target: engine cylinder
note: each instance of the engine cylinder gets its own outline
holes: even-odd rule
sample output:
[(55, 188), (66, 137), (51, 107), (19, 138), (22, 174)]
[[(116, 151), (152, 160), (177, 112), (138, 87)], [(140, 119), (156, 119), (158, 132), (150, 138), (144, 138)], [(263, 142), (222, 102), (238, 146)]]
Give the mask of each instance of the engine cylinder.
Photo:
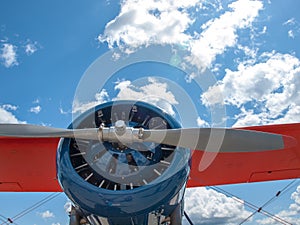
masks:
[[(189, 173), (189, 163), (190, 151), (173, 146), (151, 143), (114, 143), (91, 140), (73, 139), (61, 139), (57, 156), (58, 178), (63, 189), (67, 195), (74, 203), (87, 212), (104, 217), (125, 217), (146, 214), (162, 208), (169, 203), (174, 196), (180, 191), (185, 184)], [(116, 125), (122, 128), (120, 120), (129, 127), (148, 129), (171, 129), (180, 127), (179, 123), (172, 117), (159, 108), (144, 102), (124, 101), (117, 101), (99, 105), (83, 114), (72, 123), (68, 128), (109, 127)]]

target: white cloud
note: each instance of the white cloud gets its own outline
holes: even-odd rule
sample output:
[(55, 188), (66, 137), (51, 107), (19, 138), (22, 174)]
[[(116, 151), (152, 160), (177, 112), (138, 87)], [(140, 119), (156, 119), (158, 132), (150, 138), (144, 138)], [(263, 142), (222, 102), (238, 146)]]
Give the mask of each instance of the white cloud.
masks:
[(283, 23), (283, 25), (289, 28), (288, 33), (288, 37), (293, 38), (293, 39), (300, 34), (300, 23), (294, 18), (290, 18), (290, 19)]
[(96, 98), (97, 102), (101, 102), (101, 103), (105, 102), (109, 100), (109, 96), (106, 90), (104, 89), (103, 88), (100, 92), (95, 94), (95, 100)]
[[(74, 100), (73, 105), (72, 113), (82, 113), (93, 107), (97, 106), (98, 105), (106, 102), (110, 100), (109, 96), (106, 90), (104, 89), (102, 89), (102, 90), (94, 95), (94, 99), (88, 102), (79, 102), (78, 100)], [(64, 112), (61, 108), (61, 113), (65, 113)]]
[(264, 26), (262, 31), (261, 34), (265, 34), (267, 31), (267, 26)]
[(66, 213), (69, 214), (71, 212), (72, 206), (72, 202), (68, 199), (65, 204), (64, 207)]
[(252, 47), (252, 49), (247, 46), (243, 46), (239, 44), (238, 43), (237, 48), (242, 51), (243, 51), (246, 57), (249, 58), (250, 58), (249, 64), (250, 63), (255, 63), (255, 60), (257, 57), (258, 48), (253, 49)]
[(237, 120), (234, 125), (234, 127), (251, 126), (260, 124), (264, 124), (268, 123), (267, 116), (268, 118), (267, 113), (263, 113), (255, 114), (253, 110), (252, 109), (248, 110), (246, 110), (243, 106), (241, 109), (241, 113), (234, 118)]
[(71, 113), (73, 111), (71, 110), (65, 110), (61, 102), (60, 105), (58, 109), (60, 113), (61, 114), (66, 115)]
[[(166, 112), (171, 115), (175, 115), (175, 112), (172, 106), (178, 104), (178, 103), (174, 95), (168, 88), (167, 83), (159, 81), (152, 77), (148, 77), (146, 81), (142, 85), (133, 83), (128, 80), (118, 81), (115, 85), (114, 89), (118, 92), (115, 98), (110, 100), (126, 100), (143, 101), (151, 103), (159, 107)], [(73, 103), (73, 113), (81, 113), (99, 104), (109, 101), (110, 99), (108, 92), (104, 89), (100, 92), (95, 94), (94, 99), (88, 102), (80, 102), (75, 100)]]
[(2, 108), (0, 108), (0, 122), (3, 123), (17, 123), (19, 122), (17, 118), (10, 112), (9, 112)]
[(0, 58), (4, 66), (8, 68), (13, 66), (18, 65), (17, 56), (17, 52), (16, 54), (17, 47), (11, 44), (5, 43), (4, 45), (3, 43), (2, 51), (0, 55)]
[(37, 114), (42, 110), (40, 109), (42, 109), (40, 105), (36, 105), (38, 106), (32, 107), (30, 108), (30, 112)]
[(167, 83), (161, 82), (152, 77), (148, 77), (147, 82), (148, 83), (140, 86), (136, 86), (129, 81), (127, 80), (119, 82), (117, 84), (115, 87), (116, 90), (120, 90), (117, 96), (117, 99), (129, 99), (131, 100), (144, 99), (156, 97), (161, 97), (159, 98), (164, 99), (172, 104), (178, 104), (172, 92), (168, 90), (168, 86)]
[[(195, 30), (187, 32), (188, 29), (194, 29), (193, 24), (197, 18), (193, 16), (192, 11), (199, 13), (199, 8), (206, 9), (205, 3), (194, 0), (186, 1), (157, 1), (127, 0), (122, 3), (120, 12), (118, 16), (107, 24), (104, 33), (98, 37), (99, 41), (108, 43), (109, 47), (116, 46), (129, 53), (134, 49), (140, 46), (146, 46), (150, 44), (181, 44), (190, 48), (192, 55), (186, 59), (202, 68), (210, 67), (217, 55), (224, 53), (227, 48), (235, 46), (237, 42), (237, 30), (251, 27), (252, 23), (258, 15), (259, 11), (263, 8), (262, 2), (257, 0), (239, 0), (232, 3), (228, 6), (230, 10), (218, 17), (207, 22), (200, 28), (204, 30), (199, 34)], [(223, 7), (218, 2), (218, 6), (214, 6), (218, 10)], [(188, 81), (192, 78), (188, 76)]]
[(209, 127), (210, 126), (208, 122), (204, 120), (200, 117), (198, 117), (197, 120), (197, 125), (200, 127)]
[(199, 4), (197, 0), (182, 1), (162, 0), (157, 1), (155, 0), (144, 1), (138, 0), (127, 0), (122, 2), (121, 10), (118, 16), (107, 24), (103, 35), (99, 35), (98, 39), (102, 42), (107, 42), (110, 47), (113, 47), (115, 43), (118, 47), (135, 48), (139, 46), (160, 43), (158, 44), (167, 43), (183, 43), (189, 40), (190, 38), (189, 34), (184, 33), (194, 21), (186, 10)]
[(48, 210), (47, 210), (44, 212), (39, 213), (40, 216), (45, 219), (52, 218), (56, 217), (55, 216), (54, 213)]
[(202, 29), (205, 29), (201, 33), (199, 39), (194, 39), (191, 44), (191, 49), (192, 55), (196, 56), (196, 58), (191, 56), (190, 60), (193, 64), (198, 65), (199, 68), (205, 68), (210, 67), (212, 62), (215, 60), (216, 56), (223, 53), (229, 47), (234, 47), (237, 42), (237, 30), (246, 28), (251, 26), (252, 23), (258, 15), (259, 11), (264, 7), (261, 1), (244, 0), (240, 0), (232, 3), (228, 6), (231, 10), (224, 13), (219, 18), (213, 19), (202, 25)]
[(208, 90), (201, 95), (201, 100), (203, 104), (207, 106), (212, 105), (218, 104), (223, 102), (224, 100), (224, 94), (223, 92), (224, 90), (219, 81), (217, 84), (218, 85), (210, 86), (208, 89)]
[(65, 111), (62, 107), (61, 105), (58, 109), (60, 113), (60, 114), (65, 115), (70, 113), (70, 111)]
[(211, 189), (208, 189), (204, 187), (200, 187), (198, 188), (190, 188), (186, 189), (185, 200), (185, 210), (188, 214), (194, 224), (236, 224), (240, 223), (244, 219), (246, 218), (252, 213), (244, 209), (244, 205), (242, 200), (231, 198), (224, 195)]
[(31, 55), (37, 51), (38, 50), (37, 46), (37, 42), (33, 42), (35, 43), (29, 43), (25, 45), (25, 52), (27, 55)]
[(119, 91), (116, 98), (112, 100), (136, 100), (145, 101), (153, 104), (159, 107), (164, 110), (171, 115), (175, 115), (172, 105), (176, 105), (178, 103), (174, 95), (168, 88), (167, 83), (161, 82), (152, 77), (149, 77), (146, 84), (142, 85), (138, 85), (134, 84), (127, 80), (118, 82), (114, 88)]
[[(299, 121), (300, 110), (298, 106), (300, 105), (299, 87), (300, 83), (300, 60), (294, 56), (289, 54), (282, 54), (273, 52), (271, 53), (265, 53), (260, 56), (260, 62), (253, 65), (244, 64), (243, 62), (239, 64), (238, 69), (234, 71), (227, 69), (224, 78), (218, 82), (215, 86), (210, 87), (208, 91), (202, 94), (201, 98), (204, 105), (217, 104), (224, 100), (226, 104), (234, 106), (240, 110), (240, 113), (237, 117), (238, 120), (234, 126), (255, 125), (253, 124), (293, 122)], [(215, 95), (218, 89), (222, 91), (218, 92), (221, 96)], [(252, 106), (250, 111), (248, 104)]]
[[(296, 190), (296, 191), (291, 194), (291, 198), (293, 201), (293, 203), (291, 203), (288, 210), (283, 210), (274, 215), (286, 221), (290, 224), (300, 224), (300, 186), (298, 186)], [(266, 219), (257, 220), (256, 222), (260, 224), (267, 225), (274, 225), (279, 223), (274, 220), (275, 219), (269, 218), (264, 218)]]
[[(300, 207), (300, 186), (298, 186), (295, 192), (292, 193), (291, 198), (291, 199), (295, 201), (295, 203), (299, 205)], [(300, 208), (299, 209), (300, 211)]]
[(195, 72), (191, 72), (193, 73), (188, 74), (185, 76), (185, 80), (187, 83), (191, 83), (193, 80), (194, 79), (195, 79), (197, 75), (196, 76)]
[[(9, 68), (13, 66), (19, 65), (18, 59), (20, 55), (24, 54), (24, 53), (28, 56), (34, 54), (40, 47), (41, 46), (37, 43), (39, 42), (29, 40), (29, 39), (25, 41), (24, 40), (25, 44), (21, 45), (19, 43), (24, 41), (21, 41), (15, 45), (8, 42), (8, 38), (1, 40), (0, 38), (0, 44), (1, 42), (3, 43), (0, 50), (0, 61), (5, 67)], [(17, 52), (20, 53), (21, 51), (21, 54), (17, 54)]]
[(0, 107), (3, 108), (5, 110), (9, 110), (13, 111), (17, 110), (18, 107), (14, 105), (9, 104), (5, 104)]
[(5, 105), (0, 105), (0, 123), (26, 123), (25, 121), (21, 121), (16, 118), (16, 116), (10, 111), (14, 111), (17, 110), (18, 107), (13, 105), (7, 104), (3, 104)]
[(60, 223), (58, 222), (57, 223), (53, 223), (50, 225), (60, 225)]
[(288, 32), (288, 36), (291, 38), (295, 38), (294, 31), (293, 30), (289, 30)]
[(289, 19), (282, 24), (284, 25), (294, 25), (296, 23), (295, 18), (291, 18)]

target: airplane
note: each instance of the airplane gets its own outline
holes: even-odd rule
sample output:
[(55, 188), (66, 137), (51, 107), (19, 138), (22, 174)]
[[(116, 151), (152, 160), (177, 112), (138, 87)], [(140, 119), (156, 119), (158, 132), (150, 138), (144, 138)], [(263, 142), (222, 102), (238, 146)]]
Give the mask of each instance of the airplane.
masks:
[(277, 180), (296, 178), (300, 177), (300, 123), (258, 126), (238, 128), (182, 128), (179, 122), (160, 108), (142, 101), (118, 100), (98, 105), (83, 113), (65, 129), (26, 124), (0, 124), (0, 192), (65, 192), (73, 205), (69, 217), (70, 225), (88, 224), (97, 225), (147, 225), (160, 224), (181, 225), (184, 212), (184, 195), (186, 188), (205, 186)]

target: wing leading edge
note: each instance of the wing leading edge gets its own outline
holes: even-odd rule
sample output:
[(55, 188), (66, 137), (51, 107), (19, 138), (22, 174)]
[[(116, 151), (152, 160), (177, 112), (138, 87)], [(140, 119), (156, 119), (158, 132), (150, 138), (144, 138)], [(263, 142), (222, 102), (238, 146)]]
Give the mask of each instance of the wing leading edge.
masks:
[(193, 151), (190, 177), (187, 187), (206, 186), (228, 184), (254, 182), (285, 179), (298, 178), (300, 177), (300, 123), (296, 123), (294, 124), (268, 125), (264, 126), (245, 127), (240, 129), (260, 131), (286, 135), (294, 138), (295, 142), (291, 147), (277, 150), (243, 153), (212, 153), (200, 151)]
[(56, 152), (59, 140), (59, 138), (12, 138), (0, 137), (0, 191), (27, 192), (60, 192), (61, 189), (56, 178)]

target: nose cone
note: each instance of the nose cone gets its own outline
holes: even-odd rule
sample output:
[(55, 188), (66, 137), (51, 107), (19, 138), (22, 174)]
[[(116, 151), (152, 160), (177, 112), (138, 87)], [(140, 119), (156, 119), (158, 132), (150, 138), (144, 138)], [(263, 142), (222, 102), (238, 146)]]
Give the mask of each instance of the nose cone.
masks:
[(124, 121), (123, 120), (119, 120), (115, 122), (115, 126), (116, 134), (120, 136), (121, 135), (123, 135), (126, 131), (126, 125)]

